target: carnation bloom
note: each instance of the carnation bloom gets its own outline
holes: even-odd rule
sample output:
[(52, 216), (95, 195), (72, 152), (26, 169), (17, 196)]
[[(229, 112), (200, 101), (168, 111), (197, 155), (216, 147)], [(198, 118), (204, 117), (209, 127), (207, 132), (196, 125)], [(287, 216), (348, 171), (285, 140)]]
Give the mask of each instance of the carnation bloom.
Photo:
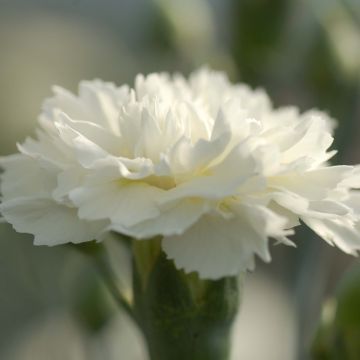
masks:
[(255, 255), (269, 262), (269, 237), (280, 243), (292, 244), (288, 237), (301, 220), (328, 242), (353, 255), (360, 248), (360, 196), (352, 189), (358, 187), (360, 178), (358, 169), (350, 166), (329, 166), (327, 162), (335, 152), (328, 150), (332, 143), (332, 121), (325, 113), (310, 111), (302, 114), (294, 107), (274, 109), (265, 91), (251, 89), (243, 84), (232, 85), (223, 73), (200, 69), (187, 79), (179, 75), (171, 76), (165, 73), (136, 77), (134, 88), (96, 81), (80, 83), (79, 96), (59, 87), (54, 87), (54, 96), (45, 101), (39, 120), (40, 125), (36, 139), (29, 138), (18, 147), (20, 153), (0, 159), (4, 171), (1, 182), (2, 202), (0, 209), (4, 217), (17, 231), (34, 234), (36, 245), (51, 245), (100, 239), (110, 230), (141, 240), (162, 236), (162, 248), (178, 267), (188, 272), (197, 271), (202, 278), (216, 279), (253, 268)]

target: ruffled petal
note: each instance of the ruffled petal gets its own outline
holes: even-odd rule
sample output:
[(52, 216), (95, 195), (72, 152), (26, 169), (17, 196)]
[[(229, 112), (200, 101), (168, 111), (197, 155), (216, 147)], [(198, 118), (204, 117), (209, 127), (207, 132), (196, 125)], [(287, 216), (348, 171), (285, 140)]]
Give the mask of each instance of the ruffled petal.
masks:
[(76, 209), (61, 205), (50, 199), (44, 198), (18, 198), (4, 202), (0, 206), (0, 211), (6, 220), (11, 223), (16, 231), (22, 233), (29, 233), (34, 235), (34, 245), (46, 245), (51, 246), (68, 243), (79, 243), (99, 239), (107, 224), (105, 221), (95, 222), (87, 222), (78, 218)]
[[(220, 199), (241, 192), (241, 185), (245, 185), (251, 178), (257, 178), (256, 165), (245, 144), (241, 143), (231, 151), (229, 155), (220, 163), (208, 169), (203, 175), (201, 174), (189, 181), (185, 182), (170, 190), (162, 197), (161, 202), (163, 203), (175, 201), (182, 198), (189, 197), (203, 197), (209, 199)], [(255, 179), (256, 185), (258, 185), (258, 181)]]
[(37, 195), (40, 196), (46, 196), (51, 194), (52, 190), (56, 184), (56, 173), (51, 169), (42, 168), (39, 163), (32, 158), (21, 154), (17, 154), (9, 156), (0, 159), (0, 166), (5, 170), (3, 174), (1, 174), (1, 180), (0, 187), (3, 200), (4, 201), (19, 197), (24, 197)]
[(328, 219), (322, 220), (311, 218), (303, 217), (302, 219), (307, 226), (308, 226), (323, 239), (332, 245), (335, 245), (340, 248), (344, 252), (349, 254), (356, 255), (358, 250), (360, 250), (360, 226), (353, 223), (344, 219), (326, 220)]
[(91, 220), (110, 219), (112, 223), (118, 223), (125, 227), (132, 226), (147, 219), (151, 219), (159, 215), (160, 211), (156, 202), (158, 198), (163, 192), (163, 190), (150, 186), (145, 183), (132, 183), (119, 181), (115, 182), (105, 183), (98, 186), (77, 188), (70, 192), (70, 198), (74, 204), (78, 207), (78, 214), (81, 219)]
[(270, 255), (268, 249), (268, 237), (284, 236), (283, 227), (287, 221), (264, 207), (258, 206), (251, 206), (237, 205), (231, 209), (235, 212), (234, 217), (228, 219), (215, 213), (205, 215), (182, 235), (165, 237), (163, 241), (163, 249), (169, 257), (174, 260), (177, 267), (189, 272), (197, 271), (202, 278), (213, 279), (218, 279), (225, 276), (235, 275), (242, 271), (254, 268), (254, 255), (258, 255), (265, 261), (270, 261)]
[(167, 209), (160, 212), (158, 216), (129, 227), (124, 227), (122, 224), (114, 222), (110, 228), (115, 231), (131, 236), (138, 239), (147, 239), (159, 236), (164, 236), (181, 235), (200, 218), (200, 217), (211, 209), (211, 205), (201, 199), (192, 198), (194, 199), (186, 199), (179, 202)]

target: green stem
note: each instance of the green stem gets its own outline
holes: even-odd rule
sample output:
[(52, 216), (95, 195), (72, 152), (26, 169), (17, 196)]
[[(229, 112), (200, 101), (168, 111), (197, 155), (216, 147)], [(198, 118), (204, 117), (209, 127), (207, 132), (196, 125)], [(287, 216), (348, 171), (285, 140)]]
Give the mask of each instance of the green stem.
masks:
[[(199, 360), (228, 360), (230, 355), (230, 334), (233, 322), (238, 309), (239, 295), (238, 278), (230, 277), (217, 281), (208, 281), (202, 280), (195, 274), (188, 275), (176, 269), (173, 263), (159, 250), (154, 259), (154, 243), (149, 252), (153, 260), (145, 259), (146, 266), (144, 266), (144, 247), (149, 247), (148, 241), (135, 245), (134, 250), (133, 280), (135, 312), (148, 344), (151, 360), (182, 360), (186, 359)], [(146, 273), (141, 272), (146, 268)]]
[(95, 265), (97, 270), (99, 274), (102, 278), (103, 282), (114, 299), (121, 309), (125, 311), (131, 319), (138, 323), (137, 319), (135, 315), (131, 304), (126, 299), (122, 294), (120, 290), (116, 280), (116, 276), (110, 265), (108, 257), (106, 253), (105, 247), (101, 244), (94, 242), (82, 244), (74, 246), (75, 248), (84, 254), (90, 257)]
[(195, 273), (187, 274), (177, 269), (172, 261), (167, 259), (161, 248), (161, 239), (132, 242), (133, 258), (133, 304), (129, 303), (122, 295), (116, 281), (116, 277), (111, 268), (106, 251), (102, 245), (95, 243), (89, 243), (76, 248), (92, 258), (105, 284), (118, 304), (139, 326), (143, 332), (147, 341), (151, 360), (228, 360), (230, 355), (230, 339), (232, 324), (237, 313), (240, 296), (238, 277), (229, 277), (216, 281), (202, 280)]
[(95, 263), (97, 267), (99, 273), (102, 277), (104, 283), (118, 305), (122, 309), (136, 322), (138, 322), (134, 314), (132, 307), (128, 301), (124, 298), (116, 283), (115, 279), (115, 275), (109, 267), (108, 263), (103, 261), (103, 259), (99, 258), (95, 258)]

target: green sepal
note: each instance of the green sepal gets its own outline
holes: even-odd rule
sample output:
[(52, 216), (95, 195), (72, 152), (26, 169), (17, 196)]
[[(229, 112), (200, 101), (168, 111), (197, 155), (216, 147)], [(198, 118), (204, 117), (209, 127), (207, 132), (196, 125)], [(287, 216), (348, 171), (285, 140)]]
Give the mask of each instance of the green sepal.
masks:
[(186, 274), (176, 268), (172, 260), (167, 259), (163, 252), (159, 252), (151, 269), (150, 274), (146, 274), (147, 280), (144, 287), (143, 274), (138, 272), (139, 267), (135, 263), (133, 269), (133, 275), (135, 310), (138, 321), (144, 333), (148, 343), (151, 359), (162, 360), (168, 359), (177, 360), (189, 359), (196, 360), (225, 360), (229, 358), (230, 344), (230, 333), (233, 321), (237, 313), (239, 300), (238, 280), (235, 276), (216, 281), (202, 280), (195, 274)]

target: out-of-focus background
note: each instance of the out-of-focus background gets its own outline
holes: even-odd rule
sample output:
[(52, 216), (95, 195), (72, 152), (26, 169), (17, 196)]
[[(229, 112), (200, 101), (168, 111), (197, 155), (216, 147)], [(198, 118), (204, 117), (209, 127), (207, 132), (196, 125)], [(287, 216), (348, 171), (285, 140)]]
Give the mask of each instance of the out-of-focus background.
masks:
[[(5, 155), (16, 151), (16, 143), (33, 133), (42, 100), (51, 94), (51, 85), (57, 84), (76, 91), (79, 80), (99, 78), (117, 83), (131, 83), (136, 74), (158, 71), (180, 71), (186, 74), (204, 63), (227, 72), (233, 81), (244, 81), (255, 87), (263, 87), (269, 92), (276, 106), (294, 104), (305, 110), (314, 107), (325, 111), (338, 120), (335, 146), (339, 151), (333, 162), (349, 164), (360, 163), (360, 0), (85, 0), (0, 0), (0, 154)], [(0, 224), (0, 359), (9, 360), (113, 360), (146, 360), (142, 339), (126, 317), (116, 311), (106, 291), (102, 288), (90, 263), (72, 249), (65, 247), (49, 248), (33, 246), (30, 236), (16, 234), (7, 224)], [(342, 276), (355, 260), (319, 240), (309, 231), (302, 229), (296, 239), (298, 250), (277, 245), (272, 248), (273, 262), (269, 265), (258, 264), (257, 271), (247, 277), (244, 303), (234, 330), (233, 360), (310, 360), (310, 347), (319, 323), (324, 301), (333, 295)]]

